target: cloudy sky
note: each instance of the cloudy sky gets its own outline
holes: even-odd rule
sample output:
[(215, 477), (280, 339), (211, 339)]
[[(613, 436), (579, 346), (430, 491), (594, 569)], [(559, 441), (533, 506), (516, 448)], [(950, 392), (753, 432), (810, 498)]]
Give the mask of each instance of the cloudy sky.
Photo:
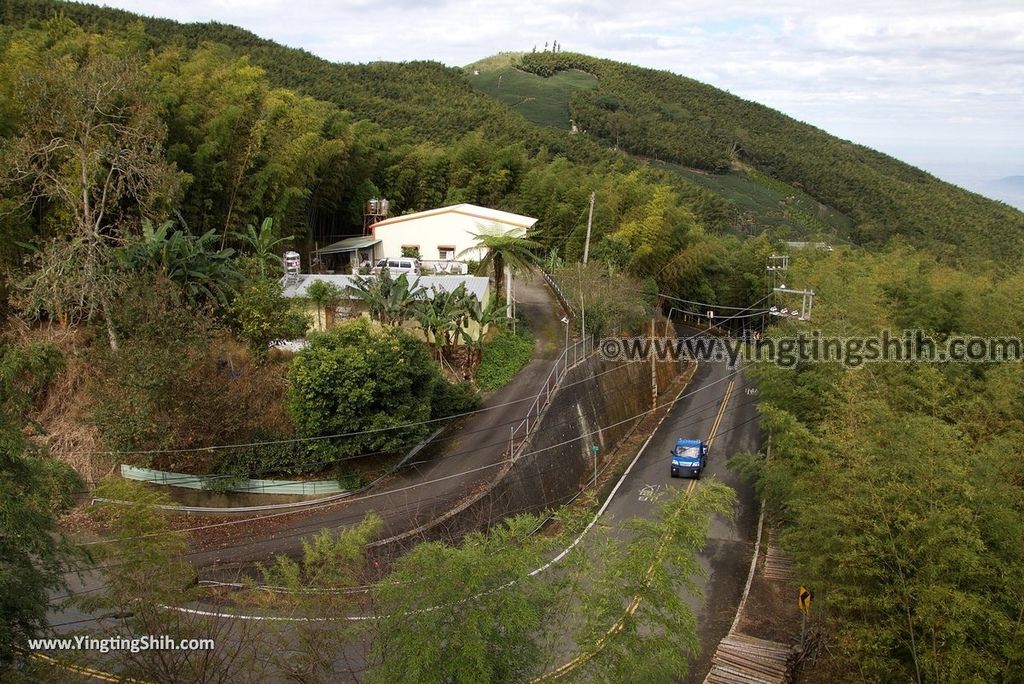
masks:
[(887, 152), (972, 190), (1003, 197), (1024, 208), (1024, 186), (1017, 197), (991, 183), (1006, 176), (1024, 175), (1024, 3), (1020, 0), (862, 0), (846, 3), (809, 0), (775, 0), (771, 3), (716, 0), (634, 3), (617, 0), (349, 0), (106, 0), (112, 6), (183, 21), (215, 20), (238, 25), (287, 45), (298, 46), (333, 61), (436, 59), (450, 65), (463, 65), (498, 51), (542, 49), (545, 41), (558, 40), (562, 48), (681, 73), (776, 108), (837, 135)]

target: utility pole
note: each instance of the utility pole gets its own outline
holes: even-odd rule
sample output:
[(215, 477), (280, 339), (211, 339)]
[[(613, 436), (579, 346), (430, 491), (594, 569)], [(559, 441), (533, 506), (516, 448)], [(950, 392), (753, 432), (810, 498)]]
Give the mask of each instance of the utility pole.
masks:
[(652, 316), (649, 352), (651, 361), (651, 382), (652, 404), (652, 410), (657, 409), (658, 389), (657, 385), (656, 356), (654, 347), (654, 343), (656, 332), (655, 323), (655, 317)]
[(588, 262), (592, 223), (595, 200), (595, 192), (592, 192), (590, 197), (586, 236), (583, 260), (583, 264), (587, 264)]

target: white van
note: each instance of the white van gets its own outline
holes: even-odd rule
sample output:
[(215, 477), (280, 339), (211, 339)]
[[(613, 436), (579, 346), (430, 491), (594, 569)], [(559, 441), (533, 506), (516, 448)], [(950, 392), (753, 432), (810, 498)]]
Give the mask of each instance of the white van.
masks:
[(411, 275), (419, 276), (421, 271), (419, 259), (404, 257), (388, 258), (380, 259), (376, 264), (373, 270), (374, 273), (379, 273), (386, 268), (393, 277), (403, 273)]

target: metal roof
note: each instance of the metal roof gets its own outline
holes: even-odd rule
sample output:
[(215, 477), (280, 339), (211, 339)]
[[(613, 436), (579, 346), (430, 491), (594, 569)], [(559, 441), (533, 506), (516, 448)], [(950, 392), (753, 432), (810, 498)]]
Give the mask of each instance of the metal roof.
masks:
[(447, 213), (461, 214), (485, 221), (527, 229), (537, 223), (538, 219), (505, 211), (464, 203), (444, 207), (392, 217), (376, 223), (370, 226), (375, 229), (406, 221)]
[(315, 252), (321, 255), (342, 253), (355, 251), (373, 246), (382, 241), (371, 236), (357, 236), (343, 239), (319, 249)]

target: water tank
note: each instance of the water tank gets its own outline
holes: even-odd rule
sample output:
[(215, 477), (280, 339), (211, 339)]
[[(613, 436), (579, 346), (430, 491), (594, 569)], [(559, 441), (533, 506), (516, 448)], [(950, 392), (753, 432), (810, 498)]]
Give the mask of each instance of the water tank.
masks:
[(299, 253), (294, 251), (286, 251), (283, 256), (284, 266), (286, 274), (298, 274), (301, 270), (301, 258)]
[(389, 201), (386, 199), (381, 199), (379, 203), (379, 214), (382, 215), (387, 216), (389, 212)]
[(374, 215), (378, 214), (379, 202), (377, 198), (371, 198), (367, 203), (367, 214)]

